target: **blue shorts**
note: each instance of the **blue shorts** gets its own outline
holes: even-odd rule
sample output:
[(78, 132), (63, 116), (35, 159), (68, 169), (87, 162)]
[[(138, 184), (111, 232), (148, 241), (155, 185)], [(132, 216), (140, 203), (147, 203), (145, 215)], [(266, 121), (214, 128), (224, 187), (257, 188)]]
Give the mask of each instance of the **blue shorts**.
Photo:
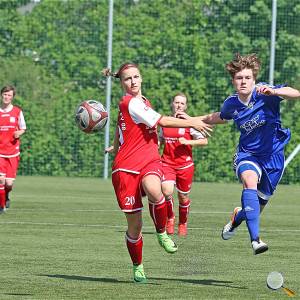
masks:
[(258, 186), (258, 196), (266, 201), (272, 196), (283, 174), (284, 170), (284, 161), (285, 163), (284, 151), (279, 151), (269, 156), (259, 157), (251, 155), (253, 154), (242, 152), (237, 152), (234, 159), (234, 169), (239, 180), (241, 173), (247, 170), (254, 170), (257, 174), (259, 179)]

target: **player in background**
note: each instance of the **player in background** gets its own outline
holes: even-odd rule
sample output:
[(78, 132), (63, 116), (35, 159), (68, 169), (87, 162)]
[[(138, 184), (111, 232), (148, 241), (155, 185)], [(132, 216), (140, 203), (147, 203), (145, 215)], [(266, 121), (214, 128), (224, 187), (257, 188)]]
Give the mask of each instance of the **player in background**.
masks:
[(284, 148), (290, 139), (290, 130), (282, 128), (280, 114), (280, 103), (285, 99), (295, 99), (300, 97), (300, 91), (284, 85), (269, 85), (265, 83), (256, 83), (256, 79), (260, 69), (260, 62), (255, 53), (243, 56), (236, 54), (234, 59), (225, 66), (230, 75), (236, 92), (225, 100), (220, 112), (217, 112), (203, 116), (203, 121), (209, 124), (223, 124), (232, 119), (240, 132), (240, 138), (234, 158), (234, 169), (243, 186), (241, 198), (241, 207), (235, 207), (229, 223), (224, 226), (222, 233), (222, 239), (227, 240), (233, 237), (239, 225), (245, 220), (248, 230), (254, 254), (262, 253), (268, 250), (268, 246), (260, 238), (260, 214), (274, 192), (283, 174), (284, 168)]
[(20, 136), (26, 131), (26, 126), (24, 116), (21, 108), (12, 104), (14, 98), (16, 94), (16, 91), (14, 87), (9, 85), (3, 87), (1, 90), (0, 124), (0, 213), (4, 212), (10, 205), (9, 194), (12, 189), (14, 180), (16, 178), (18, 166), (20, 158)]
[[(172, 128), (162, 127), (160, 130), (160, 143), (164, 145), (163, 152), (161, 157), (163, 165), (163, 171), (162, 190), (166, 200), (168, 217), (166, 231), (167, 229), (167, 234), (174, 234), (174, 229), (175, 219), (173, 194), (175, 184), (178, 193), (179, 209), (178, 234), (180, 236), (187, 236), (187, 224), (189, 211), (191, 202), (189, 196), (192, 184), (194, 173), (194, 165), (192, 153), (192, 147), (197, 146), (204, 146), (208, 144), (208, 139), (203, 136), (200, 132), (192, 128)], [(187, 109), (187, 96), (182, 93), (178, 93), (173, 97), (171, 105), (172, 112), (172, 116), (176, 117), (177, 112), (185, 112)]]
[(146, 278), (142, 262), (143, 237), (142, 236), (142, 196), (147, 196), (149, 205), (149, 210), (156, 229), (156, 235), (159, 243), (167, 253), (175, 253), (178, 247), (166, 233), (167, 211), (165, 199), (162, 193), (161, 188), (162, 166), (158, 149), (158, 144), (157, 125), (164, 127), (193, 127), (202, 132), (205, 136), (211, 130), (211, 126), (202, 122), (200, 118), (195, 117), (188, 120), (185, 120), (167, 116), (162, 116), (151, 108), (150, 101), (142, 95), (142, 77), (139, 69), (137, 65), (132, 63), (126, 63), (121, 66), (116, 74), (107, 69), (102, 72), (107, 76), (112, 76), (120, 79), (121, 85), (124, 91), (124, 96), (120, 99), (119, 106), (119, 110), (116, 133), (114, 141), (115, 156), (112, 167), (112, 181), (120, 209), (125, 213), (128, 227), (125, 236), (126, 245), (133, 264), (133, 277), (135, 282), (142, 283), (146, 283)]

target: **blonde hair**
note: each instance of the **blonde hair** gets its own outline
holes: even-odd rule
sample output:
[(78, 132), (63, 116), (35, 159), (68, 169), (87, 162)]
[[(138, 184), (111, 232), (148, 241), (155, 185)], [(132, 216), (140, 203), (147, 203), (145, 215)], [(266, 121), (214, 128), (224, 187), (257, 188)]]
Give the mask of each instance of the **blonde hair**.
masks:
[(230, 62), (226, 64), (226, 69), (230, 74), (233, 79), (235, 75), (235, 74), (239, 72), (244, 69), (252, 69), (255, 80), (257, 76), (260, 69), (260, 65), (261, 65), (260, 61), (256, 54), (256, 53), (249, 54), (244, 56), (242, 56), (238, 53), (236, 53), (234, 59)]

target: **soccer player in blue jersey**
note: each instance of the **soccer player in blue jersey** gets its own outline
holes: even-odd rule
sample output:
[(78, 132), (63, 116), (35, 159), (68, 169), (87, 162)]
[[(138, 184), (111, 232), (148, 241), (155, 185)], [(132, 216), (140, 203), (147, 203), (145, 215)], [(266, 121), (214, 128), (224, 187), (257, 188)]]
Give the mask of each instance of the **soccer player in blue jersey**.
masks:
[(283, 99), (294, 99), (300, 97), (300, 92), (293, 88), (283, 85), (278, 85), (272, 86), (265, 83), (256, 83), (256, 79), (260, 68), (260, 62), (256, 54), (252, 54), (243, 56), (236, 54), (235, 58), (225, 66), (231, 77), (236, 93), (230, 96), (225, 100), (220, 112), (217, 112), (204, 116), (202, 120), (209, 124), (220, 124), (225, 123), (229, 120), (233, 120), (240, 132), (240, 139), (234, 159), (234, 169), (237, 176), (243, 185), (241, 200), (241, 207), (235, 207), (229, 223), (225, 225), (222, 231), (222, 238), (225, 240), (232, 238), (240, 224), (245, 220), (249, 233), (254, 254), (262, 253), (268, 250), (268, 246), (260, 239), (259, 232), (259, 227), (260, 213), (268, 202), (281, 178), (284, 170), (284, 148), (290, 139), (290, 130), (282, 128), (280, 116), (280, 104)]

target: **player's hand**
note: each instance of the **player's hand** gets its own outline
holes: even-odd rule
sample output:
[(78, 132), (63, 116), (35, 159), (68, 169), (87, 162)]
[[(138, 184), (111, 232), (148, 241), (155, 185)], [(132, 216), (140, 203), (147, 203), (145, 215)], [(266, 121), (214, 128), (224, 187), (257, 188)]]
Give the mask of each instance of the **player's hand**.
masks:
[(176, 113), (175, 117), (184, 119), (188, 119), (192, 120), (194, 125), (192, 125), (193, 128), (202, 133), (204, 137), (208, 137), (212, 135), (209, 133), (213, 131), (213, 126), (204, 122), (203, 120), (204, 116), (192, 117), (183, 112), (179, 112), (177, 113)]
[(19, 131), (15, 131), (14, 133), (14, 137), (15, 139), (19, 139), (21, 135), (21, 132)]
[(176, 112), (175, 115), (176, 118), (185, 119), (189, 119), (193, 117), (191, 117), (186, 113), (182, 111), (178, 111), (180, 112)]
[(105, 149), (105, 154), (109, 153), (113, 153), (114, 151), (114, 146), (110, 146)]
[(197, 116), (199, 117), (192, 117), (192, 120), (195, 125), (193, 125), (193, 128), (200, 132), (201, 132), (204, 137), (209, 137), (212, 135), (210, 134), (213, 130), (213, 125), (208, 124), (203, 121), (203, 117), (201, 116)]
[(256, 90), (258, 93), (270, 96), (271, 95), (275, 95), (275, 90), (269, 87), (270, 86), (263, 85), (262, 86), (258, 86), (256, 89)]

